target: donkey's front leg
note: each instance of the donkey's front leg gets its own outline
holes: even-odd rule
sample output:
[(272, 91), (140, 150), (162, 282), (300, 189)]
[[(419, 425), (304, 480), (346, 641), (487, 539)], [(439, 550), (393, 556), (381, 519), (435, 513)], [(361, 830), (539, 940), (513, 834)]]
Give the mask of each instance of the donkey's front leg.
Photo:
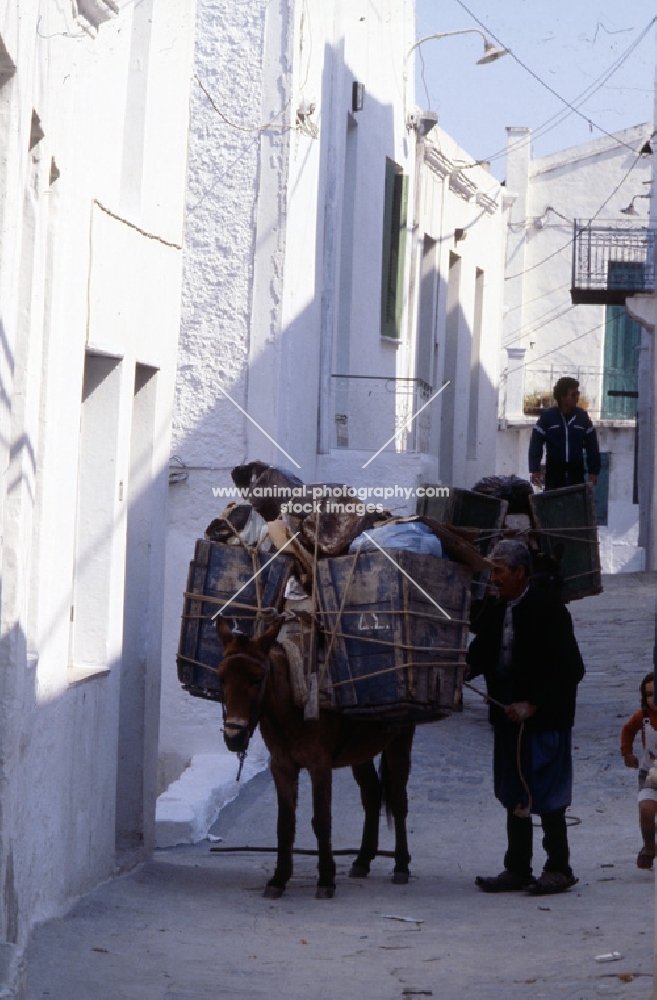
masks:
[(317, 840), (318, 850), (318, 879), (316, 893), (316, 898), (320, 899), (333, 898), (335, 891), (335, 864), (332, 853), (331, 828), (332, 769), (329, 762), (312, 769), (310, 776), (312, 785), (313, 805), (313, 816), (312, 825)]
[(292, 874), (293, 866), (292, 860), (295, 831), (299, 768), (289, 759), (276, 759), (272, 757), (271, 768), (277, 794), (278, 804), (277, 837), (277, 862), (274, 874), (267, 884), (263, 894), (266, 898), (275, 899), (281, 897)]

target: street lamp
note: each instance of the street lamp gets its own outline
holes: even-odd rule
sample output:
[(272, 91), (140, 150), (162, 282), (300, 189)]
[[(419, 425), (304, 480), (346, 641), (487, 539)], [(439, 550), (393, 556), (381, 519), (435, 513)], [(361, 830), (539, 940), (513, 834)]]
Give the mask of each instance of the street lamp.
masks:
[(406, 63), (414, 50), (426, 41), (451, 36), (459, 35), (469, 33), (477, 33), (482, 37), (484, 44), (484, 54), (477, 62), (477, 64), (487, 64), (495, 61), (508, 53), (508, 49), (497, 46), (491, 42), (481, 29), (471, 28), (469, 29), (462, 29), (444, 32), (433, 33), (420, 39), (413, 44), (409, 50), (406, 57)]
[(625, 208), (621, 208), (620, 211), (623, 214), (633, 216), (638, 216), (639, 214), (637, 210), (634, 206), (634, 201), (638, 198), (649, 198), (652, 196), (649, 194), (639, 194), (634, 196), (633, 196), (629, 204)]
[(508, 53), (508, 49), (497, 46), (478, 28), (469, 28), (435, 33), (425, 36), (414, 43), (408, 51), (405, 58), (403, 79), (404, 83), (404, 116), (406, 120), (406, 106), (408, 71), (408, 61), (413, 52), (422, 44), (430, 40), (470, 33), (478, 33), (483, 40), (484, 44), (484, 53), (481, 58), (477, 60), (477, 64), (487, 64), (495, 61)]

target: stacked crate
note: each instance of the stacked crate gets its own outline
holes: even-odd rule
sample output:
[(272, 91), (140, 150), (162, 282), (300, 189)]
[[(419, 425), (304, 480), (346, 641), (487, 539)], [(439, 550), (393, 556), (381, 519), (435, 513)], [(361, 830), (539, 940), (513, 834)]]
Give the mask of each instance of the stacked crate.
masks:
[(201, 538), (196, 542), (194, 558), (190, 565), (184, 601), (177, 665), (179, 681), (190, 694), (214, 700), (221, 700), (221, 692), (216, 669), (224, 653), (212, 617), (226, 605), (223, 615), (246, 635), (258, 635), (266, 626), (266, 609), (282, 610), (286, 583), (292, 571), (293, 561), (289, 556), (280, 555), (273, 559), (269, 555), (255, 553), (243, 546), (214, 543)]
[(324, 651), (333, 706), (351, 716), (422, 722), (444, 717), (460, 704), (469, 628), (470, 570), (447, 560), (403, 550), (387, 552), (367, 552), (319, 561), (317, 568), (317, 590), (324, 634)]

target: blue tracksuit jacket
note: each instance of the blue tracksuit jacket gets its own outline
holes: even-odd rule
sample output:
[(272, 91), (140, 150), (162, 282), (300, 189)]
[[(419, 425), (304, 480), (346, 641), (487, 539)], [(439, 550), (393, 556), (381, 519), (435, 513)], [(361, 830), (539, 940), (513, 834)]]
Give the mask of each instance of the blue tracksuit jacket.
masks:
[(587, 412), (579, 407), (568, 417), (561, 413), (557, 405), (542, 412), (532, 432), (529, 449), (529, 472), (536, 472), (540, 470), (544, 445), (546, 450), (546, 488), (551, 489), (582, 483), (584, 479), (584, 452), (586, 452), (588, 473), (598, 475), (601, 465), (596, 432)]

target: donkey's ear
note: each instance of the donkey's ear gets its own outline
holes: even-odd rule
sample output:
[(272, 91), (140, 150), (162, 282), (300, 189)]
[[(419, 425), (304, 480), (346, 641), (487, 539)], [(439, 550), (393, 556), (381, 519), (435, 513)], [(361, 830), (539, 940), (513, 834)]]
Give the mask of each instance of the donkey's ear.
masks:
[(271, 647), (276, 640), (280, 631), (285, 621), (284, 617), (281, 617), (271, 625), (257, 640), (258, 643), (261, 649), (264, 653), (268, 653)]
[(225, 619), (220, 616), (216, 617), (216, 629), (218, 637), (224, 647), (233, 635), (232, 631)]

